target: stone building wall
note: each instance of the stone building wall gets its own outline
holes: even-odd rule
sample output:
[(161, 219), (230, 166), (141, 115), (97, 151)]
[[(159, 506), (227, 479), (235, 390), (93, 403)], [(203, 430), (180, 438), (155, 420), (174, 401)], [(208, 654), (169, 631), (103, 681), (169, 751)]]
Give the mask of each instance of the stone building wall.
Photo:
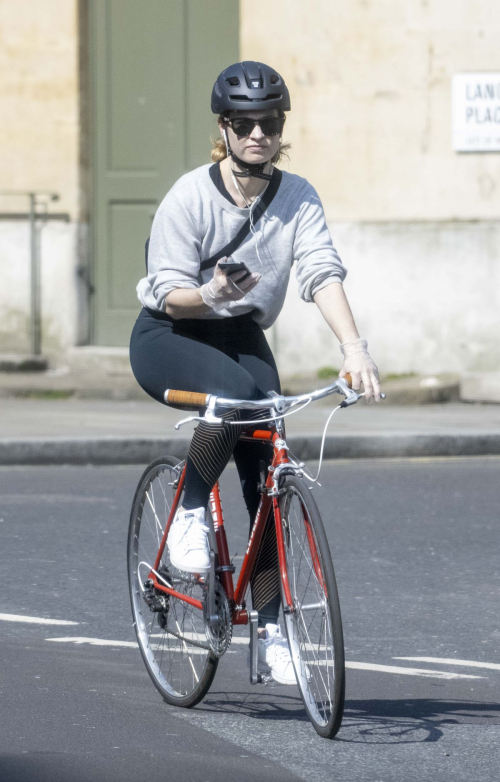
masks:
[[(389, 372), (492, 369), (499, 366), (500, 290), (498, 266), (500, 225), (500, 153), (456, 153), (451, 146), (451, 83), (454, 72), (500, 71), (500, 51), (496, 33), (500, 24), (500, 6), (485, 0), (408, 0), (402, 4), (387, 0), (309, 0), (241, 0), (241, 58), (267, 61), (282, 73), (290, 87), (293, 103), (284, 134), (292, 144), (289, 171), (305, 176), (317, 189), (324, 204), (334, 242), (350, 271), (345, 284), (361, 331), (369, 339), (381, 367)], [(340, 353), (312, 306), (298, 304), (291, 290), (273, 342), (278, 345), (280, 365), (286, 372), (299, 363), (305, 368), (338, 363)]]
[[(44, 352), (56, 354), (79, 341), (83, 314), (79, 308), (78, 248), (82, 235), (80, 216), (81, 189), (80, 176), (80, 133), (78, 3), (74, 0), (45, 0), (38, 4), (31, 0), (4, 1), (0, 3), (0, 170), (0, 190), (57, 192), (61, 199), (50, 203), (49, 212), (61, 214), (61, 220), (46, 222), (40, 231)], [(29, 349), (30, 240), (27, 222), (20, 216), (28, 211), (28, 199), (20, 196), (0, 196), (0, 352), (23, 351)], [(13, 212), (17, 219), (7, 219)]]

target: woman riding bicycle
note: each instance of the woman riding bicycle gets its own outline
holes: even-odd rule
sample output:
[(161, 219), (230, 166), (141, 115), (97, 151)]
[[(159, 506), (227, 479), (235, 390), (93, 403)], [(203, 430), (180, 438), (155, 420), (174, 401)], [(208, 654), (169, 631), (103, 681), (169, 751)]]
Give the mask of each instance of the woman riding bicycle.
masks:
[[(263, 331), (274, 323), (283, 305), (290, 273), (294, 263), (301, 299), (316, 304), (340, 343), (344, 359), (341, 376), (350, 373), (356, 390), (362, 381), (367, 398), (381, 399), (377, 368), (367, 352), (367, 342), (359, 337), (342, 285), (346, 271), (332, 243), (318, 194), (306, 180), (273, 167), (283, 156), (282, 135), (286, 111), (290, 110), (289, 92), (281, 76), (269, 66), (256, 62), (241, 62), (222, 71), (213, 87), (211, 104), (223, 138), (216, 142), (212, 154), (213, 164), (204, 165), (181, 177), (167, 194), (156, 212), (150, 238), (146, 276), (138, 282), (137, 293), (143, 307), (132, 333), (130, 351), (132, 369), (140, 386), (162, 404), (166, 388), (214, 394), (228, 398), (257, 399), (281, 390), (276, 365)], [(194, 433), (187, 458), (184, 501), (172, 524), (167, 543), (172, 564), (182, 572), (206, 573), (210, 565), (206, 510), (211, 490), (233, 453), (251, 521), (259, 504), (260, 462), (269, 462), (270, 450), (266, 443), (238, 444), (241, 427), (199, 423)], [(259, 614), (259, 658), (278, 682), (295, 684), (295, 677), (287, 645), (279, 630), (280, 582), (273, 524), (268, 527), (252, 578), (252, 601)], [(219, 266), (228, 260), (220, 255), (246, 226), (250, 217), (250, 230), (231, 258), (247, 268), (231, 274)], [(276, 194), (259, 219), (254, 216), (268, 189)], [(238, 410), (224, 415), (231, 420), (244, 420)]]

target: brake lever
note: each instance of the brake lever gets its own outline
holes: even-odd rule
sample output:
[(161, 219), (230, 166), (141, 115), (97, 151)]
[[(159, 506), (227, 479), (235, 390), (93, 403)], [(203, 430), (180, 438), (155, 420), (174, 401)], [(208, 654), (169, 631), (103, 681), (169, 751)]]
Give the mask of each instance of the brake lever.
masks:
[[(344, 378), (338, 377), (337, 383), (340, 388), (344, 394), (345, 398), (340, 405), (341, 408), (345, 408), (351, 405), (356, 403), (359, 399), (366, 396), (366, 392), (359, 393), (359, 394), (349, 387), (346, 382)], [(380, 396), (381, 400), (387, 399), (385, 393), (381, 393)]]
[(348, 385), (344, 378), (339, 377), (336, 382), (342, 393), (344, 394), (345, 398), (340, 404), (340, 408), (344, 408), (356, 403), (363, 394), (358, 394), (352, 389)]
[(223, 419), (215, 415), (215, 411), (217, 396), (211, 395), (208, 405), (205, 411), (205, 416), (192, 416), (182, 420), (178, 422), (175, 426), (175, 430), (177, 430), (183, 425), (190, 422), (197, 421), (205, 421), (209, 423), (222, 423)]
[(192, 416), (185, 419), (183, 419), (175, 424), (175, 430), (179, 430), (180, 427), (187, 423), (189, 423), (195, 421), (203, 421), (206, 419), (203, 417), (196, 416)]

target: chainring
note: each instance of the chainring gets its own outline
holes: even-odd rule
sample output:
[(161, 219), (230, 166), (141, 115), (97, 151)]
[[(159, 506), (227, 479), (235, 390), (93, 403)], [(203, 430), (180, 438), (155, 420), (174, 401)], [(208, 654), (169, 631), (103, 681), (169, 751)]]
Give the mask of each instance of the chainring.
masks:
[(205, 626), (206, 637), (210, 648), (214, 655), (221, 657), (227, 650), (231, 642), (233, 629), (231, 612), (226, 595), (220, 581), (216, 580), (215, 591), (215, 596), (216, 608), (219, 620), (215, 625), (210, 624), (208, 620), (208, 590), (206, 591), (204, 604)]

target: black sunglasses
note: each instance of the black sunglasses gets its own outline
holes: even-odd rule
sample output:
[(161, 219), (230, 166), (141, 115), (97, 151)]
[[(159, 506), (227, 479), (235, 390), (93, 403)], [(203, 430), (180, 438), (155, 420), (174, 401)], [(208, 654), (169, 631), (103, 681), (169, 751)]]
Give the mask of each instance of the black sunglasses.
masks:
[(255, 125), (259, 125), (264, 135), (269, 136), (273, 136), (281, 134), (284, 124), (284, 118), (278, 117), (266, 117), (257, 120), (247, 117), (237, 117), (235, 118), (229, 118), (225, 119), (225, 124), (230, 126), (237, 136), (243, 137), (250, 135), (254, 129)]

